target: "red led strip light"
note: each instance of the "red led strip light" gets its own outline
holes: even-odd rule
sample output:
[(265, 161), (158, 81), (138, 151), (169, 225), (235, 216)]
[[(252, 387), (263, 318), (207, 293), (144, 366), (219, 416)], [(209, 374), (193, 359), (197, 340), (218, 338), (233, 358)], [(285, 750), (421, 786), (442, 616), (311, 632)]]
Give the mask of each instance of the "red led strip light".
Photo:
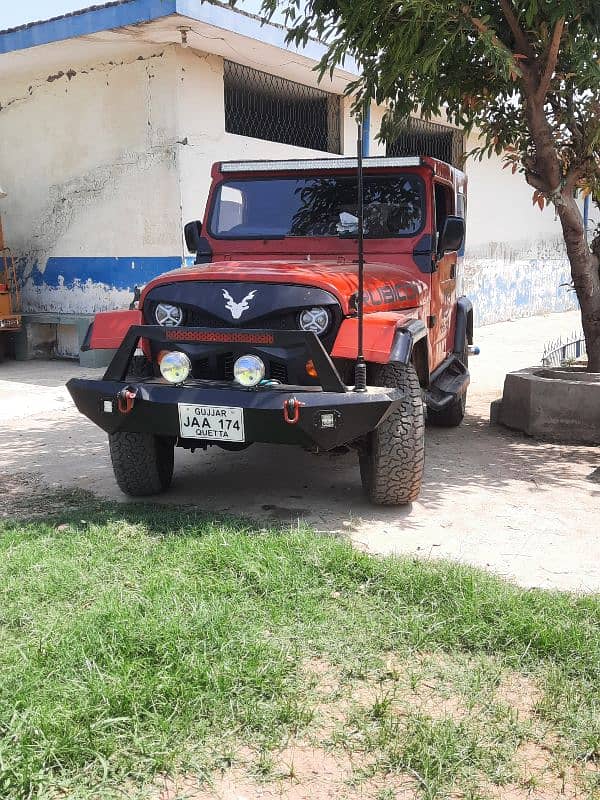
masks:
[(166, 338), (171, 341), (190, 342), (209, 342), (226, 343), (259, 344), (270, 345), (274, 344), (274, 338), (273, 334), (266, 333), (257, 334), (241, 332), (237, 333), (222, 333), (217, 331), (212, 332), (188, 331), (166, 330)]

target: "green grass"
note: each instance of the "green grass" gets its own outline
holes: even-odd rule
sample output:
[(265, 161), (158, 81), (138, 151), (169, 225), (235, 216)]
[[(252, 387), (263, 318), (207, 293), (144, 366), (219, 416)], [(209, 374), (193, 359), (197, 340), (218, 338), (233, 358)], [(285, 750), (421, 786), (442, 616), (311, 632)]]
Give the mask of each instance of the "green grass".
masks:
[[(425, 674), (415, 653), (448, 654), (448, 684), (478, 713), (458, 720), (419, 713), (394, 714), (394, 705), (383, 692), (369, 713), (354, 708), (337, 745), (375, 754), (375, 769), (406, 772), (417, 779), (423, 799), (432, 800), (458, 788), (474, 799), (481, 776), (499, 784), (513, 779), (512, 758), (521, 740), (537, 735), (506, 708), (486, 701), (507, 669), (533, 676), (544, 692), (535, 719), (555, 732), (561, 756), (569, 763), (590, 763), (600, 758), (600, 598), (520, 590), (481, 572), (456, 565), (368, 557), (342, 542), (305, 531), (268, 531), (230, 520), (216, 521), (184, 509), (100, 503), (86, 496), (65, 496), (51, 501), (65, 510), (29, 520), (0, 520), (0, 798), (110, 798), (129, 785), (131, 797), (158, 772), (208, 771), (235, 758), (237, 746), (252, 744), (259, 753), (256, 772), (271, 772), (269, 752), (291, 734), (310, 730), (316, 696), (304, 663), (318, 654), (339, 673), (341, 682), (406, 680), (410, 690), (417, 692)], [(384, 667), (389, 653), (408, 667), (394, 679)], [(587, 797), (597, 797), (590, 779)]]

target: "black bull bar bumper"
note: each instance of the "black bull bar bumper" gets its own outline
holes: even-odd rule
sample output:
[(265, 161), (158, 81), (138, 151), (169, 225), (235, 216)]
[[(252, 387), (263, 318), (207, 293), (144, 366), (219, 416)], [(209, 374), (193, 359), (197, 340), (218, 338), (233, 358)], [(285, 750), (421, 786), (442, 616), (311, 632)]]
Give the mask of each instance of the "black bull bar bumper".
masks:
[[(353, 442), (376, 428), (387, 415), (400, 406), (404, 394), (396, 389), (370, 387), (364, 392), (354, 392), (343, 383), (332, 361), (315, 334), (301, 331), (269, 331), (244, 329), (166, 328), (155, 326), (132, 326), (101, 380), (73, 379), (66, 385), (79, 411), (107, 432), (145, 432), (178, 440), (182, 444), (201, 447), (207, 444), (222, 444), (226, 441), (212, 438), (189, 438), (180, 415), (180, 404), (197, 408), (201, 414), (208, 407), (242, 409), (244, 442), (295, 444), (328, 450)], [(182, 385), (172, 385), (159, 378), (138, 380), (127, 375), (131, 361), (141, 338), (166, 345), (165, 349), (189, 351), (194, 346), (233, 350), (235, 357), (250, 352), (268, 357), (270, 351), (282, 348), (305, 348), (307, 356), (315, 365), (321, 386), (264, 385), (246, 389), (230, 382), (189, 379)]]

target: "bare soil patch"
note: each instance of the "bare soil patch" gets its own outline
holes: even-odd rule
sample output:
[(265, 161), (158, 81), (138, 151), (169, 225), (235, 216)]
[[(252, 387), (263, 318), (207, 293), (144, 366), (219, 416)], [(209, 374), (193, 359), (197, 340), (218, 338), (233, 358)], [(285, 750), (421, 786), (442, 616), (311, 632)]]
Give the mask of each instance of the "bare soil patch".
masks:
[[(382, 667), (363, 678), (348, 677), (345, 670), (320, 658), (307, 660), (304, 666), (314, 698), (314, 715), (306, 730), (279, 750), (264, 752), (242, 751), (230, 768), (218, 771), (206, 782), (191, 776), (164, 782), (152, 800), (271, 800), (275, 798), (302, 800), (416, 800), (423, 797), (472, 798), (495, 800), (592, 800), (590, 777), (597, 778), (598, 766), (565, 762), (559, 736), (535, 712), (542, 693), (532, 677), (505, 668), (495, 675), (490, 661), (465, 657), (454, 659), (442, 653), (417, 653), (408, 658), (388, 657)], [(404, 723), (417, 717), (435, 722), (450, 721), (468, 731), (494, 725), (498, 719), (514, 719), (522, 731), (510, 753), (509, 778), (495, 783), (483, 769), (475, 775), (476, 793), (469, 794), (467, 778), (457, 776), (456, 785), (443, 793), (427, 794), (427, 782), (416, 769), (391, 764), (390, 757), (401, 745)], [(473, 689), (473, 674), (489, 669), (490, 679)]]

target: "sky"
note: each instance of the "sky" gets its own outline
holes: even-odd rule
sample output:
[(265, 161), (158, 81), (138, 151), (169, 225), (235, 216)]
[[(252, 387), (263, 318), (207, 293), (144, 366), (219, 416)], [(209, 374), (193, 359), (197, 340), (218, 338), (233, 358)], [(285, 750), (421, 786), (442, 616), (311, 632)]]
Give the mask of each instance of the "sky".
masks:
[[(0, 30), (24, 24), (33, 21), (48, 19), (69, 12), (97, 4), (101, 4), (104, 0), (21, 0), (17, 3), (12, 0), (0, 0)], [(260, 0), (244, 0), (238, 5), (246, 10), (256, 12), (260, 6)]]
[(0, 0), (0, 30), (20, 25), (28, 22), (46, 19), (93, 5), (100, 0), (22, 0), (16, 3), (11, 0)]

